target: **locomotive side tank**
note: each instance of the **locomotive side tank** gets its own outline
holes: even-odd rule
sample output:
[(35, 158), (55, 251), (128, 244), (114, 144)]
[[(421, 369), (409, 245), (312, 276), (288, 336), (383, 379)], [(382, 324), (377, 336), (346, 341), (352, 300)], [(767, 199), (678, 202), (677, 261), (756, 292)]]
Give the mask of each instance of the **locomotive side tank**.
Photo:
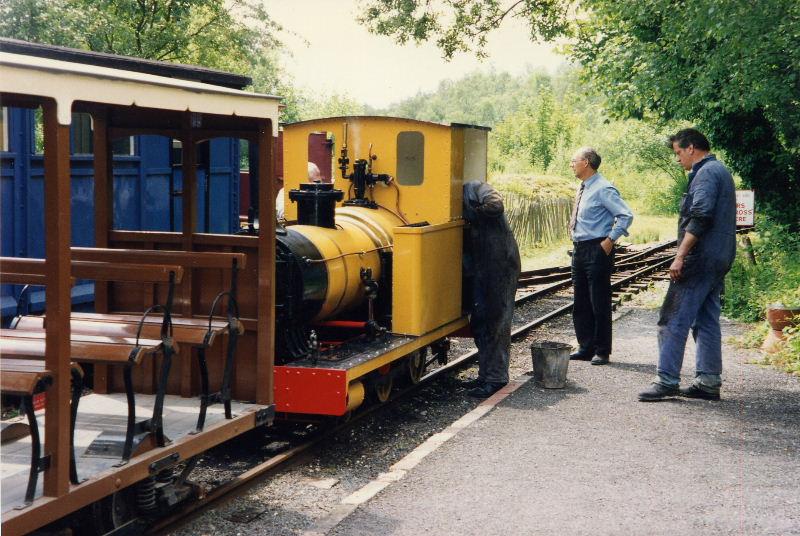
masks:
[[(486, 180), (486, 128), (463, 125), (445, 125), (403, 119), (376, 117), (344, 117), (296, 123), (284, 127), (284, 191), (287, 223), (277, 234), (275, 395), (278, 412), (341, 415), (361, 404), (366, 391), (385, 401), (398, 374), (417, 382), (425, 367), (429, 348), (440, 361), (446, 359), (446, 337), (468, 324), (462, 301), (461, 263), (464, 225), (461, 214), (463, 180)], [(310, 140), (323, 134), (329, 141), (333, 184), (308, 183), (306, 177)]]

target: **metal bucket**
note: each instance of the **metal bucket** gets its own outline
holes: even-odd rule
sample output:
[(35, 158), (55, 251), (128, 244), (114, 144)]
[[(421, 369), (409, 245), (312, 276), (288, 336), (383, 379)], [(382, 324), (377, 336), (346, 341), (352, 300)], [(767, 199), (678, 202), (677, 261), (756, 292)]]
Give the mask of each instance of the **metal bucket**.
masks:
[(571, 346), (565, 343), (549, 341), (537, 341), (531, 344), (532, 357), (534, 376), (534, 380), (545, 388), (551, 389), (565, 388)]

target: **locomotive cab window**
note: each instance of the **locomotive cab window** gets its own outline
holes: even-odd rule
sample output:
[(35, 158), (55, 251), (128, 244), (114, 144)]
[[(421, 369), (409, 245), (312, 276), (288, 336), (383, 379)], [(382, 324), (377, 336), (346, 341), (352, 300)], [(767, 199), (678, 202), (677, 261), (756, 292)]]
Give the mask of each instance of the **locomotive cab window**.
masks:
[[(332, 132), (319, 131), (310, 133), (308, 139), (308, 180), (318, 180), (323, 183), (329, 183), (334, 182), (335, 178), (334, 169), (334, 136)], [(315, 165), (319, 172), (318, 176), (311, 164)]]
[(397, 166), (396, 177), (399, 184), (404, 185), (418, 185), (422, 184), (424, 176), (424, 135), (418, 131), (404, 131), (397, 134)]

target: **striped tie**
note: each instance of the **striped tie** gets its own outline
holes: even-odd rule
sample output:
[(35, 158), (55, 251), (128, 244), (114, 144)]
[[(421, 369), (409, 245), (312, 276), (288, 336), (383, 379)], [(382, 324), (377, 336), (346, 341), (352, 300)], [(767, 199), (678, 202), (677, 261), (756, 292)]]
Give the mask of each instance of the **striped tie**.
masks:
[(577, 222), (577, 218), (578, 210), (583, 191), (584, 191), (585, 183), (583, 181), (576, 195), (575, 200), (569, 224), (569, 228), (570, 232), (574, 232), (575, 227)]

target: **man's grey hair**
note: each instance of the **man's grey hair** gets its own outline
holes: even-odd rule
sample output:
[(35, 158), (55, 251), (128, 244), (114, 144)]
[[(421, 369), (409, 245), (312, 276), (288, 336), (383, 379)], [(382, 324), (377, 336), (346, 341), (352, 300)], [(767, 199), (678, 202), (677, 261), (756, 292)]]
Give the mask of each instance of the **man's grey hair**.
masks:
[(590, 167), (595, 170), (599, 169), (602, 160), (600, 156), (594, 148), (590, 147), (582, 147), (575, 153), (582, 158), (586, 159)]

